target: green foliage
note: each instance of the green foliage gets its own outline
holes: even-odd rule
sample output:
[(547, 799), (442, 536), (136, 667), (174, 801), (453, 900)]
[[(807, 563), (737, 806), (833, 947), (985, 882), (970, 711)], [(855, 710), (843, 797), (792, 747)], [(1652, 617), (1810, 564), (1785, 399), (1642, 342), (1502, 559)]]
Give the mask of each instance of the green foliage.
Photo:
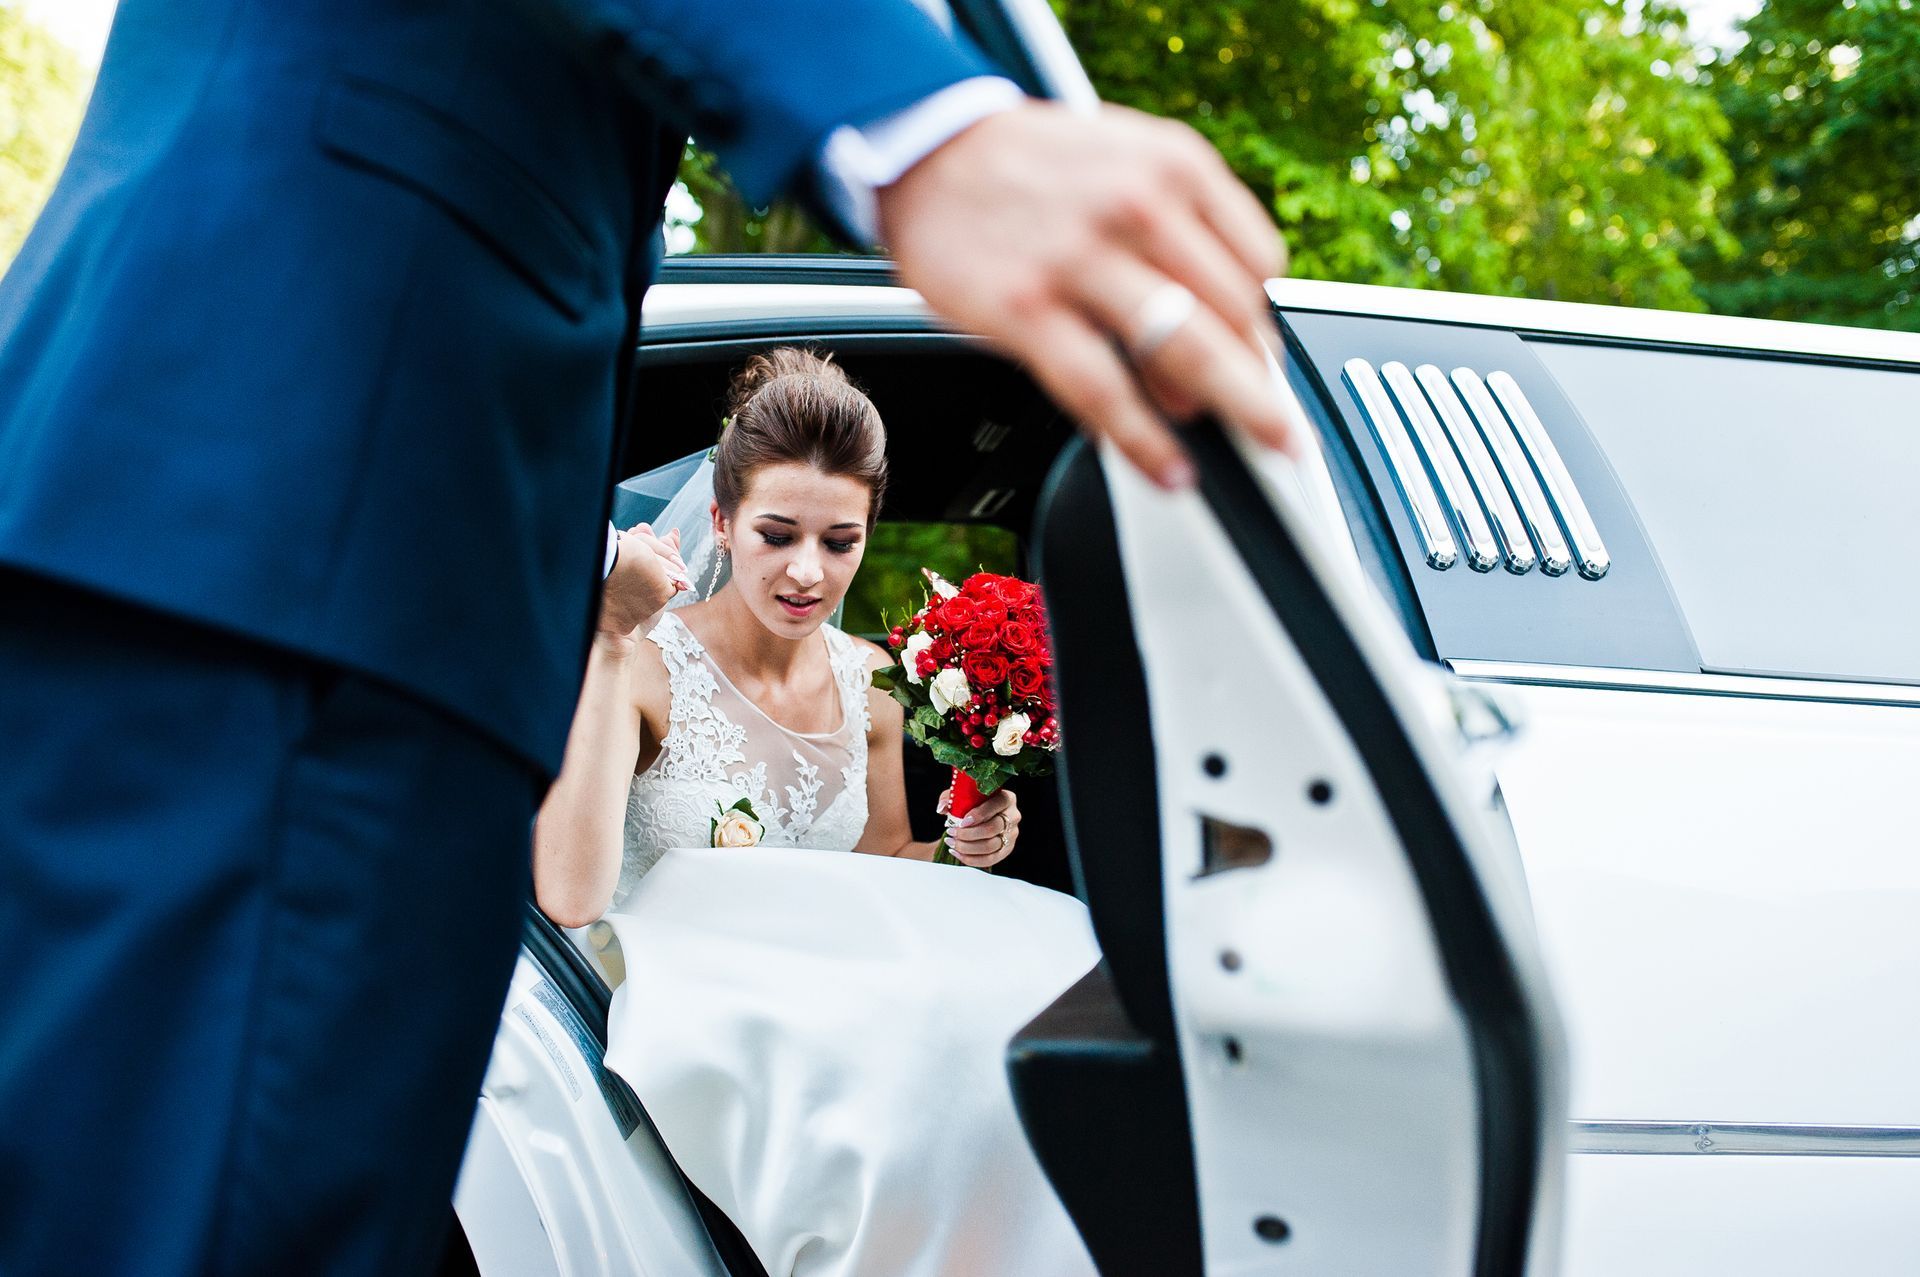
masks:
[(1714, 101), (1700, 86), (1682, 15), (1673, 5), (1573, 0), (1253, 0), (1176, 5), (1168, 0), (1055, 0), (1070, 34), (1103, 97), (1191, 123), (1210, 139), (1285, 227), (1297, 275), (1374, 283), (1698, 309), (1682, 254), (1693, 244), (1725, 242), (1712, 202), (1729, 175), (1721, 144), (1726, 126)]
[[(1191, 123), (1213, 142), (1284, 227), (1297, 276), (1920, 329), (1920, 198), (1920, 0), (1770, 0), (1745, 24), (1746, 42), (1724, 65), (1694, 47), (1680, 4), (1664, 0), (1052, 0), (1103, 97)], [(746, 211), (705, 158), (691, 158), (688, 187), (716, 213), (693, 229), (703, 250), (819, 249), (827, 243), (791, 210)]]
[(12, 260), (55, 182), (77, 129), (91, 81), (74, 54), (12, 6), (0, 0), (0, 270)]
[(750, 208), (710, 154), (690, 142), (684, 153), (678, 177), (698, 206), (698, 215), (680, 223), (693, 233), (690, 251), (702, 253), (823, 253), (844, 251), (822, 232), (799, 206), (785, 200), (768, 209)]
[(1920, 331), (1920, 93), (1920, 7), (1911, 0), (1772, 0), (1743, 26), (1747, 40), (1715, 78), (1719, 99), (1736, 133), (1732, 150), (1737, 173), (1724, 214), (1740, 248), (1732, 259), (1703, 257), (1695, 263), (1703, 295), (1715, 310), (1781, 319), (1866, 324)]
[(845, 603), (841, 628), (876, 640), (888, 631), (887, 615), (911, 614), (925, 595), (926, 584), (920, 570), (927, 567), (950, 580), (961, 581), (978, 569), (1006, 575), (1017, 571), (1017, 537), (1006, 529), (979, 524), (921, 523), (884, 520), (875, 527)]

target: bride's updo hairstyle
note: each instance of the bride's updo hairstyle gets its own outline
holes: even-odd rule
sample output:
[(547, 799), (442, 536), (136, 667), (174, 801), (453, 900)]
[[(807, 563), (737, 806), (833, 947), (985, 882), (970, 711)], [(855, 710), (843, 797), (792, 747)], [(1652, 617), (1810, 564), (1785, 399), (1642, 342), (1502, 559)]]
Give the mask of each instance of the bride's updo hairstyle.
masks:
[(732, 380), (728, 400), (729, 424), (723, 429), (716, 450), (713, 480), (715, 499), (726, 517), (734, 517), (757, 469), (772, 464), (802, 462), (827, 474), (848, 476), (867, 484), (871, 494), (867, 525), (870, 532), (878, 515), (887, 481), (885, 430), (871, 401), (831, 359), (797, 347), (781, 347), (752, 357)]

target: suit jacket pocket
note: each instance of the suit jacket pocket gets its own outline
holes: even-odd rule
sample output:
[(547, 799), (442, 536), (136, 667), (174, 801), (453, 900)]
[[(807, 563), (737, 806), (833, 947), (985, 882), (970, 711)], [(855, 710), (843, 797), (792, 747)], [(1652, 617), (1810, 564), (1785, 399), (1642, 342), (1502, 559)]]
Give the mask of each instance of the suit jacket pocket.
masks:
[(365, 80), (341, 79), (329, 86), (321, 102), (316, 128), (320, 146), (336, 157), (413, 190), (445, 211), (509, 264), (570, 319), (579, 320), (602, 291), (595, 251), (575, 222), (523, 167), (475, 132), (408, 95)]

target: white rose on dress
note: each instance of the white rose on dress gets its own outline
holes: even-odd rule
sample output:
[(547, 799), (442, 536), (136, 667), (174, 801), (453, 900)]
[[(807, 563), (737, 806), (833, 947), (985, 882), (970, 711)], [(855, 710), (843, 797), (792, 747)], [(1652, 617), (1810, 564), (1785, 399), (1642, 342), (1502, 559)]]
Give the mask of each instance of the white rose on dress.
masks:
[(1031, 727), (1030, 716), (1016, 712), (1000, 720), (995, 730), (992, 745), (995, 754), (1010, 757), (1017, 755), (1024, 746), (1023, 736)]
[(940, 671), (933, 679), (929, 689), (930, 699), (934, 708), (944, 715), (969, 704), (972, 697), (971, 688), (964, 672), (954, 668), (947, 668)]
[(755, 817), (749, 804), (743, 801), (725, 809), (712, 822), (712, 845), (717, 848), (734, 848), (758, 846), (764, 834), (764, 827)]
[(903, 649), (901, 660), (908, 682), (918, 686), (923, 680), (918, 671), (918, 656), (933, 645), (933, 638), (925, 632), (919, 632), (908, 638)]

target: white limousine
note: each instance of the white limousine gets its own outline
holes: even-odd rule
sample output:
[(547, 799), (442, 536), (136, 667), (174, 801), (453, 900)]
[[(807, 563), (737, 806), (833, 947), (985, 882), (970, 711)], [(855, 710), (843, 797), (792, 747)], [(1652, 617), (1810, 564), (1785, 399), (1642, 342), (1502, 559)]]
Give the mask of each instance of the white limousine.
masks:
[[(1032, 383), (967, 336), (944, 331), (879, 262), (764, 258), (672, 261), (648, 300), (636, 375), (647, 428), (632, 432), (623, 473), (643, 473), (707, 447), (728, 374), (748, 353), (801, 339), (832, 350), (892, 421), (893, 485), (862, 576), (896, 581), (931, 555), (1039, 576), (1049, 596), (1068, 750), (1058, 787), (1024, 786), (1025, 834), (1008, 870), (1087, 901), (1106, 961), (1008, 1044), (1009, 1077), (1035, 1152), (1105, 1274), (1871, 1274), (1920, 1272), (1920, 993), (1920, 556), (1905, 552), (1920, 445), (1920, 336), (1297, 281), (1270, 287), (1291, 392), (1317, 431), (1300, 463), (1245, 453), (1214, 428), (1190, 431), (1200, 490), (1170, 498), (1083, 446)], [(609, 989), (624, 973), (602, 927), (564, 934), (532, 909), (457, 1193), (446, 1273), (720, 1277), (765, 1271), (727, 1219), (687, 1183), (632, 1093), (602, 1066)], [(1056, 92), (1079, 72), (1042, 5), (955, 5), (1001, 62)], [(914, 808), (928, 812), (941, 779), (909, 750)], [(879, 632), (878, 609), (855, 592), (844, 627)]]

